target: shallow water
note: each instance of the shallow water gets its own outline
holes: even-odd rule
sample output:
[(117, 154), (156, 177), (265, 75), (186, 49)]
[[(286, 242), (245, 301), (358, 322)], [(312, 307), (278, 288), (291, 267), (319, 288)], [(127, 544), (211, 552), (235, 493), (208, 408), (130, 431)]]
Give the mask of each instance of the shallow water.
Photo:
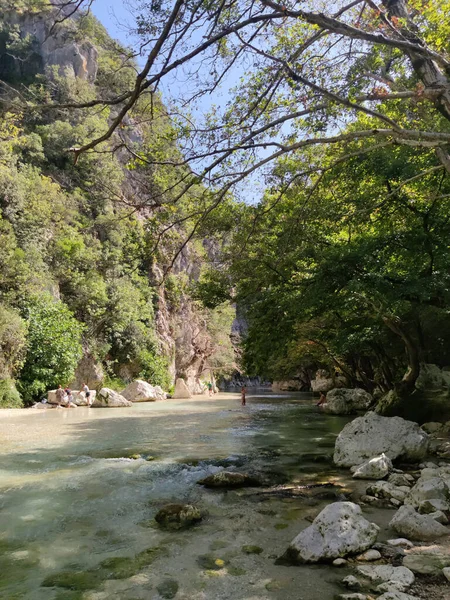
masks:
[[(335, 438), (348, 419), (323, 415), (314, 405), (310, 394), (249, 396), (247, 407), (241, 408), (234, 394), (219, 400), (201, 399), (134, 404), (132, 408), (104, 410), (100, 409), (4, 411), (0, 416), (0, 599), (54, 600), (157, 599), (170, 596), (178, 584), (177, 600), (235, 599), (258, 600), (266, 599), (325, 600), (337, 593), (336, 580), (344, 575), (325, 566), (288, 567), (275, 564), (275, 559), (285, 551), (291, 539), (309, 523), (306, 519), (332, 498), (287, 498), (265, 494), (269, 487), (283, 482), (312, 483), (331, 481), (346, 486), (345, 474), (334, 470), (330, 460)], [(182, 532), (166, 532), (155, 526), (154, 516), (162, 505), (172, 502), (191, 502), (205, 510), (208, 516), (196, 527)], [(268, 484), (265, 488), (224, 492), (203, 489), (196, 481), (224, 467), (259, 473)], [(250, 544), (262, 547), (261, 554), (246, 554), (241, 547)], [(138, 554), (150, 548), (157, 550), (144, 554)], [(128, 458), (137, 453), (144, 458)]]

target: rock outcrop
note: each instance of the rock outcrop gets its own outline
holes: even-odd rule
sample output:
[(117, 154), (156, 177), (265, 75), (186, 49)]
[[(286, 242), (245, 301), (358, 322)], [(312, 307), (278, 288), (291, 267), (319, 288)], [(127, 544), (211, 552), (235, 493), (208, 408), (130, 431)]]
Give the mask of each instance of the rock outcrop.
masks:
[(132, 402), (148, 402), (150, 401), (165, 400), (167, 396), (159, 386), (154, 386), (142, 380), (135, 380), (126, 387), (121, 393), (124, 398)]
[(25, 46), (24, 57), (19, 53), (8, 52), (8, 33), (4, 35), (0, 43), (0, 77), (6, 81), (23, 80), (28, 80), (42, 73), (52, 76), (53, 70), (62, 75), (70, 75), (91, 82), (95, 81), (98, 68), (98, 52), (94, 45), (88, 40), (80, 40), (74, 29), (70, 27), (70, 20), (63, 26), (54, 26), (55, 20), (61, 18), (61, 13), (22, 11), (13, 11), (2, 14), (2, 21), (8, 23), (8, 27), (14, 34), (19, 36)]
[(69, 386), (72, 389), (78, 390), (82, 388), (83, 384), (87, 384), (90, 389), (98, 389), (101, 385), (105, 376), (103, 369), (100, 363), (94, 359), (94, 357), (89, 354), (85, 354), (80, 361), (76, 369), (74, 379)]
[(429, 441), (428, 435), (415, 423), (398, 417), (382, 417), (373, 412), (369, 412), (365, 415), (357, 418), (346, 425), (337, 438), (335, 446), (334, 461), (337, 465), (349, 467), (362, 464), (363, 462), (383, 453), (392, 460), (400, 458), (407, 461), (416, 461), (422, 459), (427, 453)]
[(316, 373), (315, 379), (311, 379), (311, 388), (313, 392), (321, 392), (325, 393), (335, 388), (344, 387), (345, 383), (345, 379), (341, 377), (331, 377), (328, 372), (320, 368)]
[(183, 379), (179, 378), (176, 381), (174, 393), (172, 394), (172, 398), (177, 399), (191, 399), (192, 395), (186, 383)]
[(93, 407), (114, 408), (127, 407), (131, 407), (132, 403), (118, 393), (108, 388), (102, 388), (98, 393), (92, 405)]
[(333, 414), (357, 414), (358, 411), (364, 411), (368, 410), (373, 402), (372, 395), (360, 388), (351, 389), (345, 388), (335, 388), (328, 392), (326, 403), (324, 407), (325, 412)]
[(298, 563), (313, 563), (323, 561), (329, 561), (342, 557), (363, 552), (372, 546), (376, 541), (379, 529), (377, 525), (368, 521), (364, 518), (360, 507), (350, 502), (338, 502), (329, 505), (316, 517), (311, 526), (302, 531), (291, 543), (288, 549), (287, 554), (292, 561)]

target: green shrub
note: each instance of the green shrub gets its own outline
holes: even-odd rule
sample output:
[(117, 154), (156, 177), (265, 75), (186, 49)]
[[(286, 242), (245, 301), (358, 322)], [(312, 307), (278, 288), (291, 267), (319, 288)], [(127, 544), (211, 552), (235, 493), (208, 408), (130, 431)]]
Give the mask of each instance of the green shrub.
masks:
[(82, 355), (81, 336), (84, 326), (76, 320), (71, 312), (65, 304), (56, 300), (48, 294), (43, 294), (29, 299), (24, 310), (24, 317), (28, 325), (28, 347), (25, 362), (20, 375), (19, 389), (25, 401), (29, 402), (38, 398), (48, 390), (56, 387), (60, 384), (68, 384), (74, 375), (75, 369)]
[(165, 390), (169, 388), (172, 382), (168, 370), (168, 361), (166, 357), (152, 353), (151, 351), (143, 350), (139, 356), (139, 360), (142, 366), (139, 374), (139, 378), (146, 380), (152, 385), (157, 385), (161, 387)]
[(14, 310), (0, 303), (0, 378), (8, 378), (14, 375), (21, 367), (25, 355), (26, 343), (26, 326), (18, 313)]
[(14, 382), (10, 379), (0, 379), (0, 408), (22, 408), (23, 406), (21, 397), (15, 386)]

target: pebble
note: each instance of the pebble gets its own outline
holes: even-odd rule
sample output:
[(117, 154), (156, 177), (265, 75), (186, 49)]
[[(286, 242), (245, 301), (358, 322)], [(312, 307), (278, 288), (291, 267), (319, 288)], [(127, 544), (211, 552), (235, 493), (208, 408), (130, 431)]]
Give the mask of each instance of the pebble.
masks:
[(447, 567), (443, 569), (442, 572), (446, 579), (450, 582), (450, 567)]
[(414, 547), (414, 545), (412, 542), (405, 538), (397, 538), (395, 539), (391, 539), (387, 541), (388, 544), (392, 546), (397, 547), (409, 549)]
[(381, 559), (381, 553), (377, 550), (371, 549), (356, 557), (358, 561), (370, 562), (375, 561)]
[(346, 565), (347, 565), (347, 560), (346, 560), (342, 558), (338, 558), (334, 560), (332, 564), (337, 567), (342, 567)]

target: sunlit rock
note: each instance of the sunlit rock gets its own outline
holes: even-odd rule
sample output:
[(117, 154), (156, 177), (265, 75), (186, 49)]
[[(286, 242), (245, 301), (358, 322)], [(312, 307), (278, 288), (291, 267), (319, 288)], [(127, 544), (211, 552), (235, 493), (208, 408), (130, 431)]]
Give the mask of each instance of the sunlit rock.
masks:
[(128, 385), (121, 393), (124, 398), (132, 402), (144, 402), (162, 400), (166, 400), (166, 395), (159, 387), (153, 386), (147, 382), (142, 380), (135, 380)]
[(96, 397), (92, 405), (94, 407), (131, 407), (133, 404), (118, 393), (108, 388), (102, 388)]
[(399, 458), (412, 461), (422, 459), (427, 453), (429, 440), (428, 436), (416, 423), (397, 417), (382, 417), (373, 412), (369, 412), (365, 415), (357, 418), (346, 425), (337, 438), (335, 446), (334, 461), (337, 465), (349, 467), (361, 464), (367, 460), (384, 452), (392, 460)]
[(323, 561), (331, 561), (337, 558), (363, 552), (372, 546), (376, 541), (379, 528), (376, 524), (371, 523), (364, 518), (360, 506), (350, 502), (336, 502), (325, 507), (313, 523), (299, 534), (291, 543), (286, 554), (291, 561), (297, 563), (313, 563)]
[(172, 394), (172, 398), (177, 399), (191, 399), (192, 395), (186, 383), (182, 378), (178, 378), (176, 381), (174, 393)]

